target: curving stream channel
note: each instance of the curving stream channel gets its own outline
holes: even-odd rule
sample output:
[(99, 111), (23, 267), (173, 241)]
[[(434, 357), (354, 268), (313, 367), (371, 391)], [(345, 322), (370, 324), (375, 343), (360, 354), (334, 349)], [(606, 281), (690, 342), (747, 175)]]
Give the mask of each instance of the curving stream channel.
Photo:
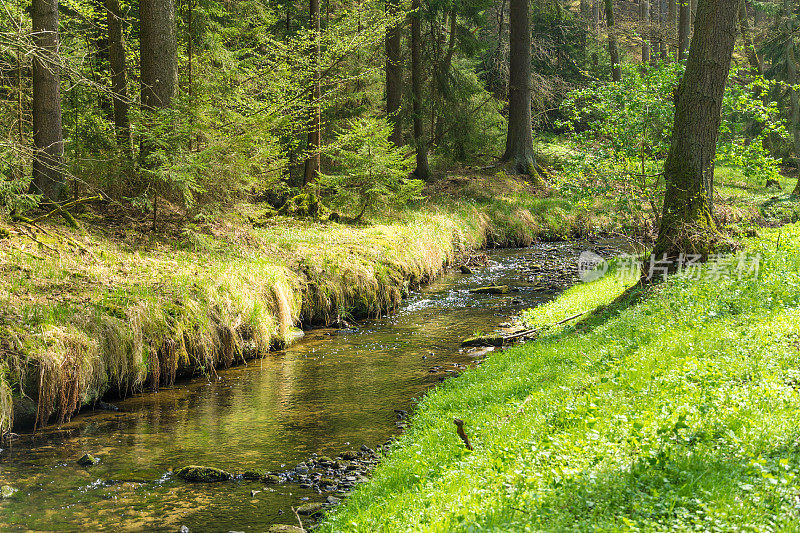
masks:
[[(473, 358), (459, 351), (460, 340), (478, 331), (488, 332), (521, 310), (549, 300), (553, 295), (531, 281), (532, 254), (570, 262), (584, 249), (597, 247), (597, 243), (542, 244), (534, 249), (492, 251), (488, 267), (476, 268), (473, 275), (447, 274), (428, 287), (411, 295), (396, 314), (362, 323), (353, 330), (313, 330), (298, 344), (241, 367), (219, 372), (214, 380), (205, 377), (182, 382), (157, 394), (143, 394), (118, 402), (121, 412), (89, 412), (62, 426), (32, 438), (24, 436), (0, 451), (0, 485), (8, 484), (19, 490), (11, 497), (0, 501), (0, 531), (93, 531), (120, 530), (177, 531), (184, 524), (192, 531), (264, 531), (272, 523), (297, 524), (291, 508), (309, 501), (323, 501), (327, 496), (293, 483), (265, 486), (263, 482), (239, 480), (213, 484), (188, 483), (170, 475), (170, 469), (191, 464), (212, 466), (239, 473), (246, 470), (283, 471), (315, 454), (334, 456), (344, 451), (377, 446), (399, 432), (395, 410), (411, 410), (415, 400), (460, 364), (468, 364)], [(519, 290), (507, 295), (472, 295), (468, 289), (491, 284), (507, 284)], [(90, 452), (101, 460), (95, 467), (80, 467), (75, 460)], [(571, 272), (558, 282), (566, 285)]]

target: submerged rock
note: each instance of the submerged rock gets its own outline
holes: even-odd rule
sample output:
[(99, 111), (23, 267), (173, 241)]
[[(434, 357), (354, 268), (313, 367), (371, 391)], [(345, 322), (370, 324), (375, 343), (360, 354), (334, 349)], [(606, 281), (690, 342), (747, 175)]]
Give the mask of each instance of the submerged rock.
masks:
[(247, 480), (258, 481), (264, 477), (264, 473), (254, 470), (247, 470), (242, 475), (242, 479)]
[(187, 481), (198, 482), (219, 482), (228, 480), (232, 478), (231, 474), (223, 470), (211, 467), (195, 466), (186, 466), (175, 471), (175, 475)]
[(321, 515), (324, 511), (327, 506), (327, 503), (311, 503), (300, 506), (297, 510), (297, 513), (302, 516), (307, 516), (316, 517)]
[(507, 294), (511, 291), (508, 285), (499, 285), (495, 286), (491, 286), (475, 288), (468, 291), (473, 294), (495, 294), (493, 295)]
[(6, 499), (12, 497), (17, 491), (17, 489), (9, 485), (3, 485), (0, 489), (0, 499)]
[(264, 483), (269, 484), (278, 484), (281, 482), (281, 478), (277, 475), (273, 474), (269, 474), (265, 476), (264, 476), (262, 480)]
[(84, 466), (92, 466), (100, 462), (100, 459), (90, 454), (85, 454), (77, 460), (77, 464)]

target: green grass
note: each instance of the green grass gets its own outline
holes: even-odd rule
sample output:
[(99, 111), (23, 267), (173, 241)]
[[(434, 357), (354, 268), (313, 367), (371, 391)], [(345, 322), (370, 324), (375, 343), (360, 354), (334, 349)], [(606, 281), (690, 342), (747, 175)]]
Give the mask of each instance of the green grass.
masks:
[[(421, 402), (408, 431), (376, 471), (371, 482), (359, 488), (325, 523), (321, 531), (797, 531), (800, 487), (800, 392), (800, 225), (782, 228), (781, 249), (776, 251), (777, 229), (749, 242), (749, 252), (764, 255), (758, 279), (741, 279), (705, 271), (699, 280), (679, 276), (647, 290), (642, 299), (617, 300), (625, 284), (602, 281), (576, 287), (560, 299), (529, 315), (531, 321), (547, 322), (584, 309), (588, 302), (608, 306), (576, 326), (555, 330), (536, 341), (492, 355), (484, 365), (442, 385)], [(462, 418), (476, 451), (466, 451), (455, 432), (453, 417)]]

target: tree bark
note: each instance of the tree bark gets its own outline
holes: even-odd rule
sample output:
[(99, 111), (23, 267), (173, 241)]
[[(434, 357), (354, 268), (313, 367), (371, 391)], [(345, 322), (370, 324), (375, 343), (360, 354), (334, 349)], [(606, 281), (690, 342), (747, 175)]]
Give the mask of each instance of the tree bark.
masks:
[(131, 142), (131, 133), (129, 119), (129, 109), (127, 85), (126, 53), (124, 47), (122, 25), (123, 19), (118, 0), (105, 0), (105, 7), (107, 16), (110, 72), (115, 129), (117, 138), (118, 147), (129, 155), (132, 151)]
[(678, 41), (678, 59), (681, 60), (686, 59), (689, 45), (689, 39), (691, 32), (689, 6), (689, 0), (679, 0)]
[(62, 124), (60, 78), (58, 0), (32, 0), (32, 36), (35, 49), (32, 72), (33, 82), (33, 101), (32, 105), (34, 146), (33, 175), (32, 189), (54, 202), (62, 199), (65, 187), (63, 163), (64, 148)]
[(580, 10), (580, 15), (582, 19), (584, 26), (588, 28), (590, 24), (591, 12), (592, 9), (591, 0), (580, 0), (579, 8)]
[[(787, 81), (790, 86), (789, 90), (791, 106), (791, 122), (793, 138), (793, 148), (792, 153), (795, 165), (800, 172), (800, 99), (798, 96), (798, 91), (794, 88), (798, 83), (798, 77), (794, 38), (793, 34), (794, 30), (792, 0), (784, 0), (783, 6), (786, 25), (785, 57), (787, 64)], [(800, 176), (792, 194), (795, 195), (800, 194)]]
[(640, 0), (639, 10), (640, 20), (640, 32), (642, 40), (641, 59), (642, 63), (648, 63), (650, 60), (651, 51), (650, 34), (649, 28), (650, 24), (650, 4), (649, 0)]
[(664, 169), (666, 185), (665, 199), (659, 234), (654, 253), (656, 257), (678, 258), (681, 253), (708, 253), (712, 235), (717, 232), (712, 215), (713, 174), (723, 95), (729, 71), (736, 34), (737, 12), (740, 0), (707, 0), (701, 2), (685, 72), (676, 91), (675, 115), (672, 140)]
[(535, 157), (532, 140), (532, 123), (530, 79), (531, 75), (531, 38), (529, 18), (529, 0), (510, 0), (510, 65), (509, 88), (509, 116), (506, 149), (502, 160), (512, 163), (517, 172), (532, 176), (537, 176)]
[(167, 108), (171, 106), (177, 90), (177, 48), (174, 4), (173, 0), (140, 0), (141, 90), (141, 100), (145, 109)]
[[(389, 140), (396, 146), (403, 145), (402, 119), (401, 114), (403, 88), (402, 87), (402, 62), (401, 35), (402, 29), (399, 23), (387, 29), (385, 41), (386, 53), (386, 100), (387, 116), (392, 126), (392, 130)], [(398, 5), (397, 0), (386, 0), (386, 11), (389, 16), (398, 16)]]
[(426, 180), (430, 177), (427, 149), (427, 143), (424, 137), (422, 100), (423, 94), (422, 66), (421, 49), (422, 44), (421, 31), (420, 0), (412, 0), (411, 29), (411, 45), (412, 65), (411, 69), (412, 85), (412, 101), (414, 137), (416, 152), (416, 167), (413, 174), (419, 179)]
[(598, 27), (600, 22), (601, 4), (601, 0), (594, 0), (592, 6), (592, 25), (595, 30)]
[[(140, 41), (141, 101), (145, 117), (156, 110), (171, 107), (177, 92), (177, 45), (174, 0), (140, 0)], [(152, 229), (156, 230), (159, 191), (158, 185), (154, 183)], [(140, 156), (143, 166), (147, 167), (146, 158), (153, 152), (149, 142), (143, 141), (140, 148)]]
[(612, 66), (612, 81), (616, 82), (621, 81), (621, 69), (618, 42), (615, 27), (615, 23), (613, 5), (613, 0), (605, 0), (605, 5), (606, 23), (608, 30), (608, 46), (610, 59)]
[[(667, 15), (666, 26), (668, 46), (670, 50), (677, 50), (677, 28), (676, 24), (677, 18), (677, 0), (668, 0), (667, 7)], [(676, 51), (675, 56), (679, 55)]]
[(313, 60), (311, 97), (312, 107), (312, 114), (309, 126), (308, 139), (308, 156), (305, 163), (304, 185), (315, 182), (321, 169), (321, 101), (321, 84), (319, 67), (321, 27), (320, 22), (320, 0), (310, 0), (310, 25), (314, 32), (314, 43), (312, 49), (312, 62)]

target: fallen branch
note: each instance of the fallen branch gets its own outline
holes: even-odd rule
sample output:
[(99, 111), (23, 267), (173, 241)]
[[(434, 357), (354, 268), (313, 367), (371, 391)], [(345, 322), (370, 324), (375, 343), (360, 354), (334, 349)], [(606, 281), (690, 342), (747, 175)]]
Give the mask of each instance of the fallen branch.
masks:
[(301, 531), (306, 532), (306, 529), (305, 529), (301, 519), (298, 512), (295, 507), (291, 507), (292, 510), (296, 517), (300, 527)]
[(542, 330), (561, 325), (587, 314), (588, 311), (585, 311), (562, 320), (554, 324), (545, 326), (540, 328), (527, 330), (520, 332), (504, 337), (505, 341), (515, 340), (516, 339), (534, 335), (542, 331)]
[(56, 214), (62, 213), (62, 211), (74, 206), (89, 202), (102, 200), (102, 196), (98, 196), (88, 197), (77, 199), (66, 204), (62, 205), (57, 205), (55, 209), (44, 215), (40, 216), (36, 218), (31, 221), (32, 223), (36, 223), (46, 219)]

